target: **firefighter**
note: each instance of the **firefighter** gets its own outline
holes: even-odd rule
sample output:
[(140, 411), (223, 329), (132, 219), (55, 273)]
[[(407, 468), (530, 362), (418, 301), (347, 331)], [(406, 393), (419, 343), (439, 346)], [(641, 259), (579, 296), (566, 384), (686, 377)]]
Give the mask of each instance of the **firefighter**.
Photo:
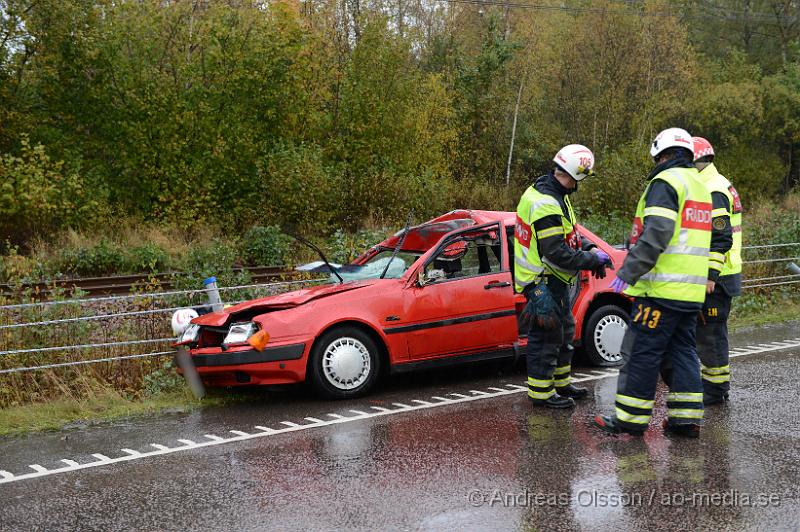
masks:
[(741, 228), (742, 206), (738, 193), (729, 180), (720, 174), (713, 163), (714, 151), (709, 141), (701, 137), (693, 137), (695, 167), (699, 170), (699, 175), (711, 194), (713, 207), (712, 216), (712, 236), (706, 299), (697, 326), (697, 350), (700, 361), (705, 405), (722, 403), (727, 400), (730, 386), (729, 352), (727, 322), (733, 297), (740, 295), (742, 262), (741, 256), (742, 238)]
[(631, 322), (623, 340), (621, 351), (625, 361), (618, 379), (614, 416), (596, 416), (595, 424), (608, 433), (625, 432), (640, 435), (647, 429), (652, 413), (657, 381), (663, 357), (669, 354), (673, 367), (671, 389), (667, 397), (668, 418), (664, 425), (665, 430), (676, 435), (698, 437), (703, 417), (703, 393), (695, 342), (695, 325), (706, 295), (711, 234), (711, 197), (693, 164), (693, 144), (691, 136), (683, 129), (672, 128), (662, 131), (655, 139), (649, 152), (656, 164), (649, 176), (650, 181), (637, 206), (631, 237), (632, 247), (610, 287), (633, 297)]
[(576, 226), (576, 220), (568, 195), (576, 190), (578, 182), (593, 174), (594, 156), (587, 147), (577, 144), (562, 147), (553, 160), (555, 168), (541, 177), (522, 194), (517, 210), (515, 237), (515, 290), (524, 294), (528, 302), (520, 318), (524, 327), (528, 327), (527, 366), (529, 397), (534, 405), (555, 408), (569, 408), (574, 406), (574, 399), (586, 397), (589, 391), (571, 384), (571, 342), (575, 327), (570, 304), (570, 288), (579, 270), (591, 270), (596, 277), (605, 277), (605, 268), (611, 264), (609, 256), (581, 237)]

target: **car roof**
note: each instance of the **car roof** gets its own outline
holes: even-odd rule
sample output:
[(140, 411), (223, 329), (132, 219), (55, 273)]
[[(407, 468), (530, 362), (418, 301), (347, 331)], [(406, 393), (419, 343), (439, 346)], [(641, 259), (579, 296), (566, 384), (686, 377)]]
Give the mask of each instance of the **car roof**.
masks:
[[(460, 209), (451, 211), (416, 226), (411, 227), (403, 245), (403, 250), (408, 251), (424, 252), (439, 241), (442, 236), (457, 229), (499, 221), (507, 227), (515, 225), (516, 213), (512, 212), (496, 211), (470, 210)], [(396, 234), (379, 244), (381, 247), (394, 248), (403, 232), (401, 229)]]

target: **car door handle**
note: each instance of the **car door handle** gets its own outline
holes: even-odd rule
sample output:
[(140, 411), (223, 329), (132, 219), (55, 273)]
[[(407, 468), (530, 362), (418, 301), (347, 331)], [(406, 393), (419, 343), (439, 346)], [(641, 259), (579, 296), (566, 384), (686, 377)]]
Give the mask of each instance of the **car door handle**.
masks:
[(484, 286), (484, 289), (502, 288), (511, 286), (511, 282), (503, 282), (495, 281), (489, 283)]

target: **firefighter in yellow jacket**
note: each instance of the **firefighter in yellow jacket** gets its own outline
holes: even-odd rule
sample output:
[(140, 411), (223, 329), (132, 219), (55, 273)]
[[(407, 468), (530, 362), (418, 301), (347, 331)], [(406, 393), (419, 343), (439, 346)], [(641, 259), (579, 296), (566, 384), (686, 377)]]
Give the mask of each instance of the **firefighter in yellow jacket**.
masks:
[(514, 268), (515, 291), (525, 294), (527, 303), (521, 319), (528, 328), (527, 365), (529, 397), (534, 405), (552, 408), (569, 408), (574, 406), (574, 399), (586, 397), (587, 389), (574, 386), (571, 382), (572, 339), (575, 326), (572, 314), (569, 287), (573, 284), (578, 270), (591, 270), (597, 277), (605, 277), (605, 267), (611, 264), (609, 256), (581, 237), (576, 226), (576, 219), (568, 195), (577, 189), (577, 183), (593, 173), (594, 157), (590, 149), (578, 144), (563, 147), (554, 157), (555, 168), (541, 177), (523, 193), (517, 208)]
[(701, 181), (693, 162), (693, 141), (688, 132), (679, 128), (671, 128), (661, 132), (654, 140), (650, 152), (656, 164), (649, 176), (650, 181), (638, 204), (631, 234), (632, 247), (610, 287), (633, 298), (631, 322), (623, 340), (621, 352), (625, 361), (618, 379), (614, 416), (597, 416), (594, 423), (605, 432), (643, 434), (651, 419), (658, 377), (664, 357), (670, 357), (673, 369), (667, 401), (667, 418), (663, 427), (670, 433), (682, 436), (698, 437), (703, 418), (703, 394), (695, 338), (696, 321), (705, 299), (708, 276), (712, 221), (711, 195)]
[(738, 193), (729, 180), (720, 174), (713, 163), (714, 151), (709, 141), (701, 137), (693, 137), (694, 161), (701, 179), (711, 194), (713, 208), (712, 213), (712, 237), (706, 298), (697, 327), (697, 350), (701, 365), (701, 375), (703, 383), (705, 405), (721, 403), (727, 400), (730, 387), (730, 375), (727, 321), (733, 297), (740, 295), (741, 290), (742, 206)]

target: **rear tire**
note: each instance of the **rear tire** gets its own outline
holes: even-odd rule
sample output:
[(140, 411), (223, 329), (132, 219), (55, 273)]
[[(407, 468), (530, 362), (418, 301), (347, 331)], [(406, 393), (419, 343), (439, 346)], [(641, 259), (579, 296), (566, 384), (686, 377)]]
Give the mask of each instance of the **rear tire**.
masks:
[(590, 362), (597, 366), (607, 367), (620, 366), (623, 362), (620, 350), (623, 336), (628, 326), (629, 317), (627, 312), (621, 307), (614, 305), (605, 305), (594, 310), (586, 322), (583, 333), (583, 344), (586, 355)]
[(311, 384), (316, 394), (325, 399), (343, 399), (363, 396), (372, 388), (380, 375), (381, 367), (381, 358), (379, 348), (370, 336), (356, 327), (346, 326), (329, 330), (319, 337), (312, 350), (309, 370)]

